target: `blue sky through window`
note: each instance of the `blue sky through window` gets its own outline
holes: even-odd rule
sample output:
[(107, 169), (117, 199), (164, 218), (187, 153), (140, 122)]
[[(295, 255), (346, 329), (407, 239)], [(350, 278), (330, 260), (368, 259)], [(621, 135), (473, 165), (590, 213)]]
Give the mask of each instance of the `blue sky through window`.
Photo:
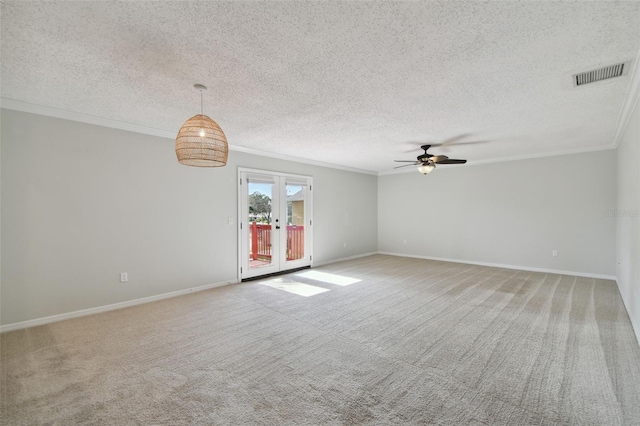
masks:
[(249, 187), (248, 190), (249, 194), (253, 194), (254, 192), (258, 192), (262, 194), (266, 195), (270, 198), (272, 198), (272, 189), (273, 185), (272, 184), (260, 183), (249, 183)]
[[(251, 194), (255, 192), (258, 192), (262, 194), (266, 195), (270, 198), (272, 198), (272, 191), (273, 185), (265, 183), (253, 183), (249, 183), (248, 193)], [(299, 191), (303, 187), (296, 185), (286, 185), (287, 196), (291, 195)]]

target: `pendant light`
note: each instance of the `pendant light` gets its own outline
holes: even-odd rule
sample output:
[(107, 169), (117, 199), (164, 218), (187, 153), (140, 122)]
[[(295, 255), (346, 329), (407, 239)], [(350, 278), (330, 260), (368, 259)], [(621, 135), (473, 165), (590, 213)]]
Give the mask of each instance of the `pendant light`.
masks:
[(200, 90), (201, 100), (201, 113), (192, 117), (185, 122), (180, 129), (176, 138), (175, 150), (178, 162), (184, 165), (200, 167), (216, 167), (225, 166), (228, 158), (228, 145), (225, 134), (217, 123), (207, 116), (203, 114), (203, 91), (208, 89), (203, 84), (194, 84), (194, 88)]

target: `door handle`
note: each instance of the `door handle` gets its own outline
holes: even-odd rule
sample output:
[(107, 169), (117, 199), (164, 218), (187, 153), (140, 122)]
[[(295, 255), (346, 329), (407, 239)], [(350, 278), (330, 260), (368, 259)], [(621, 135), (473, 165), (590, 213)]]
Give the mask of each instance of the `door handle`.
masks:
[(277, 225), (276, 224), (275, 229), (280, 229), (280, 227), (281, 226)]

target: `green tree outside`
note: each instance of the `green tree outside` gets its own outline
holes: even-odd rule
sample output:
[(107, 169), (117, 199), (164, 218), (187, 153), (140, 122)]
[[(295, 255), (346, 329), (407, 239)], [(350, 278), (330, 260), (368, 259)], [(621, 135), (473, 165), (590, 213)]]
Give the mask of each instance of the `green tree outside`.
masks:
[(249, 211), (250, 217), (256, 220), (256, 222), (271, 224), (271, 198), (266, 195), (257, 191), (249, 195)]

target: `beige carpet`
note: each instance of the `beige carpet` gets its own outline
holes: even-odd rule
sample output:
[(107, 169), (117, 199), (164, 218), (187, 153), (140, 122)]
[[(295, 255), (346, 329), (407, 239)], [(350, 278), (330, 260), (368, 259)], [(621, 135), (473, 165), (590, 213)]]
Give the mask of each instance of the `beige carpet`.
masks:
[[(288, 275), (268, 286), (255, 281), (1, 335), (2, 425), (56, 424), (165, 425), (193, 424), (238, 425), (398, 424), (489, 425), (640, 425), (640, 350), (614, 282), (608, 281), (378, 255), (332, 265)], [(331, 290), (305, 297), (288, 291), (310, 291), (312, 287)]]

